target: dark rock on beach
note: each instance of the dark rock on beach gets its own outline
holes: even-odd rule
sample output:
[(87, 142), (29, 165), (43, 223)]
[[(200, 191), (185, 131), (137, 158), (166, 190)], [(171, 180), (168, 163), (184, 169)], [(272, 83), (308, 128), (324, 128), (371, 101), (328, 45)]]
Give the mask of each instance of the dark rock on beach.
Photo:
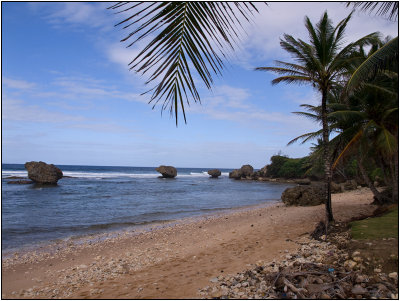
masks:
[(25, 163), (25, 167), (28, 172), (28, 178), (35, 182), (39, 184), (57, 184), (58, 180), (62, 178), (63, 174), (61, 170), (57, 167), (52, 164), (48, 164), (44, 162), (40, 161), (40, 162), (31, 161)]
[(323, 204), (325, 200), (324, 197), (324, 185), (310, 185), (308, 186), (298, 186), (286, 189), (282, 194), (281, 198), (286, 206), (313, 206)]
[(221, 171), (217, 169), (211, 169), (213, 170), (209, 170), (208, 173), (211, 177), (212, 178), (219, 178), (217, 177), (221, 176)]
[(173, 178), (177, 176), (177, 171), (175, 167), (171, 166), (166, 166), (162, 165), (155, 169), (160, 173), (161, 173), (163, 178)]

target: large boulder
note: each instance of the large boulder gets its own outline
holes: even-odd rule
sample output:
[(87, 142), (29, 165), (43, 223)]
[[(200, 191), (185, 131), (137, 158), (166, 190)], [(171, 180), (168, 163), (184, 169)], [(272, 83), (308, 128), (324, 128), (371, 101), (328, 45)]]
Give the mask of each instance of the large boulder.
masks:
[(241, 177), (241, 171), (238, 169), (234, 169), (233, 171), (229, 173), (229, 178), (240, 179)]
[(213, 170), (208, 170), (208, 174), (213, 178), (219, 178), (217, 177), (221, 176), (221, 171), (218, 169), (211, 169)]
[(306, 186), (298, 186), (286, 189), (282, 194), (281, 198), (286, 206), (313, 206), (323, 204), (325, 200), (324, 195), (324, 185), (308, 185)]
[(251, 165), (244, 165), (240, 168), (241, 176), (242, 177), (246, 178), (247, 177), (251, 177), (253, 174), (254, 169), (253, 168)]
[(175, 167), (171, 166), (166, 166), (162, 165), (157, 168), (156, 167), (156, 171), (160, 172), (161, 173), (163, 178), (173, 178), (177, 176), (177, 171)]
[(334, 182), (331, 182), (331, 193), (338, 193), (342, 192), (341, 185)]
[(32, 161), (25, 163), (25, 168), (28, 172), (28, 178), (35, 182), (39, 184), (57, 184), (58, 180), (62, 178), (63, 174), (61, 170), (57, 167), (52, 164), (48, 164), (44, 162), (40, 161), (38, 162)]
[(244, 178), (250, 179), (251, 178), (255, 175), (253, 167), (250, 165), (243, 165), (240, 169), (236, 169), (229, 173), (229, 178), (239, 179)]

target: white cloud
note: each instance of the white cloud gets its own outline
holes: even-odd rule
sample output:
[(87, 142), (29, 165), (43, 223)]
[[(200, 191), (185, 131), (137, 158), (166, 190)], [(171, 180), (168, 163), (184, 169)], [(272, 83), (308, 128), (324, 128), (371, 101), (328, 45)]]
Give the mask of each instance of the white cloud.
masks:
[[(243, 37), (242, 42), (243, 51), (239, 51), (237, 55), (241, 64), (250, 66), (251, 62), (264, 61), (287, 58), (290, 56), (280, 47), (280, 38), (286, 33), (298, 38), (308, 40), (308, 36), (304, 23), (305, 16), (308, 16), (313, 24), (317, 22), (325, 11), (328, 11), (328, 16), (333, 20), (334, 25), (351, 13), (351, 8), (346, 8), (345, 4), (341, 2), (270, 2), (268, 6), (259, 5), (260, 14), (255, 14), (254, 25), (250, 25), (246, 24), (247, 37)], [(370, 33), (377, 31), (394, 36), (398, 34), (397, 24), (386, 20), (378, 16), (370, 16), (365, 13), (356, 11), (348, 24), (346, 31), (346, 42), (354, 41)]]
[(30, 105), (25, 102), (21, 100), (9, 98), (7, 95), (3, 95), (2, 100), (3, 109), (2, 116), (4, 120), (11, 121), (31, 122), (40, 123), (60, 123), (82, 121), (86, 120), (84, 117), (70, 114), (66, 114), (57, 112), (52, 112), (41, 107), (37, 105)]
[(32, 10), (39, 13), (52, 25), (57, 28), (63, 28), (67, 25), (76, 29), (83, 29), (88, 27), (93, 28), (97, 28), (101, 30), (113, 30), (114, 21), (112, 16), (112, 12), (106, 9), (110, 3), (73, 2), (54, 2), (52, 3), (29, 3)]
[(3, 77), (2, 80), (3, 85), (6, 87), (13, 89), (22, 90), (26, 90), (34, 88), (36, 85), (35, 83), (29, 82), (28, 81), (12, 79), (7, 77)]

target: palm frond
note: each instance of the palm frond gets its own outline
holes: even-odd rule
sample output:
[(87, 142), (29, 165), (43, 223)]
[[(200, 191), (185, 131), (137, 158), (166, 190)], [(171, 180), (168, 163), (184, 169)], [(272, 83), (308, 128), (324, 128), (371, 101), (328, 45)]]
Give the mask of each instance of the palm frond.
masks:
[(375, 11), (375, 15), (378, 15), (386, 17), (388, 19), (393, 21), (398, 20), (398, 13), (399, 3), (396, 1), (380, 2), (376, 2), (370, 1), (372, 2), (361, 1), (363, 2), (347, 2), (347, 7), (351, 5), (355, 8), (359, 8), (363, 11), (367, 11), (370, 13), (374, 13)]
[(319, 130), (319, 131), (308, 133), (301, 135), (295, 138), (290, 141), (289, 141), (287, 145), (290, 145), (296, 142), (301, 139), (303, 139), (303, 141), (301, 143), (303, 144), (312, 139), (315, 139), (317, 137), (322, 136), (322, 130)]
[(350, 141), (345, 147), (341, 153), (339, 154), (337, 158), (332, 165), (332, 170), (334, 170), (339, 162), (342, 158), (356, 142), (358, 142), (361, 137), (363, 133), (363, 132), (361, 129)]
[(135, 27), (121, 42), (129, 42), (127, 48), (146, 38), (153, 38), (129, 64), (130, 69), (143, 75), (149, 74), (146, 83), (155, 85), (148, 92), (152, 92), (149, 103), (153, 102), (153, 108), (159, 102), (163, 102), (162, 110), (169, 110), (174, 117), (178, 126), (178, 111), (180, 106), (186, 124), (185, 102), (189, 105), (191, 101), (201, 102), (194, 78), (193, 69), (198, 74), (208, 89), (212, 88), (213, 80), (213, 75), (221, 75), (224, 64), (223, 60), (227, 49), (233, 49), (238, 41), (241, 31), (241, 23), (243, 18), (248, 22), (254, 13), (259, 11), (254, 4), (246, 2), (144, 2), (138, 3), (124, 2), (119, 2), (109, 7), (119, 13), (132, 11), (132, 14), (121, 21), (115, 26), (122, 25), (124, 29)]
[(353, 74), (348, 82), (346, 90), (349, 92), (353, 90), (358, 86), (364, 81), (372, 77), (379, 71), (387, 67), (387, 65), (391, 62), (398, 60), (399, 53), (398, 36), (390, 41), (380, 48), (365, 60), (357, 69)]

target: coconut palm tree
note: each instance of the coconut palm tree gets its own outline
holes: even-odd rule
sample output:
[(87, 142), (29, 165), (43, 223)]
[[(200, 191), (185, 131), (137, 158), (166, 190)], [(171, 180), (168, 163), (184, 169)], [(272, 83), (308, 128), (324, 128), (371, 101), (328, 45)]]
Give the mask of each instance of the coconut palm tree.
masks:
[(124, 25), (124, 29), (134, 28), (121, 42), (129, 41), (128, 48), (149, 37), (150, 41), (129, 64), (130, 69), (145, 75), (150, 74), (145, 84), (156, 83), (148, 92), (152, 92), (149, 103), (154, 102), (153, 108), (158, 102), (162, 101), (162, 111), (168, 109), (171, 115), (175, 115), (176, 125), (178, 125), (178, 112), (180, 107), (186, 124), (185, 104), (190, 105), (190, 99), (200, 103), (200, 98), (191, 69), (195, 70), (208, 89), (212, 88), (213, 74), (220, 75), (224, 65), (223, 57), (225, 58), (229, 50), (233, 50), (239, 36), (241, 24), (250, 20), (254, 12), (258, 12), (257, 7), (250, 2), (182, 2), (175, 1), (171, 2), (119, 2), (108, 8), (121, 13), (132, 13), (116, 25)]
[(360, 47), (377, 39), (378, 33), (372, 33), (362, 38), (355, 42), (343, 46), (343, 40), (346, 27), (352, 15), (352, 12), (335, 27), (329, 17), (326, 11), (315, 27), (307, 16), (305, 19), (305, 23), (309, 36), (310, 41), (308, 43), (300, 39), (296, 39), (286, 33), (280, 43), (281, 47), (290, 53), (295, 59), (297, 63), (291, 63), (280, 61), (276, 61), (277, 66), (273, 67), (259, 67), (255, 70), (264, 71), (271, 71), (281, 75), (273, 80), (271, 84), (285, 83), (310, 84), (321, 94), (321, 111), (323, 151), (325, 177), (326, 216), (328, 223), (333, 221), (333, 217), (331, 205), (331, 165), (328, 151), (329, 135), (327, 112), (327, 102), (328, 94), (336, 85), (344, 82), (348, 77), (348, 73), (347, 66), (356, 59), (353, 52)]
[[(334, 163), (332, 168), (344, 157), (355, 150), (358, 152), (358, 166), (365, 181), (373, 193), (378, 203), (382, 204), (389, 201), (394, 202), (398, 202), (398, 64), (393, 64), (389, 70), (380, 72), (374, 79), (364, 82), (363, 86), (350, 96), (348, 96), (346, 108), (339, 110), (330, 114), (331, 117), (335, 118), (342, 127), (342, 132), (337, 138), (346, 142), (346, 144)], [(391, 191), (391, 201), (374, 187), (373, 180), (369, 179), (365, 166), (368, 160), (370, 166), (375, 161), (375, 165), (380, 167), (384, 177), (384, 181)]]

